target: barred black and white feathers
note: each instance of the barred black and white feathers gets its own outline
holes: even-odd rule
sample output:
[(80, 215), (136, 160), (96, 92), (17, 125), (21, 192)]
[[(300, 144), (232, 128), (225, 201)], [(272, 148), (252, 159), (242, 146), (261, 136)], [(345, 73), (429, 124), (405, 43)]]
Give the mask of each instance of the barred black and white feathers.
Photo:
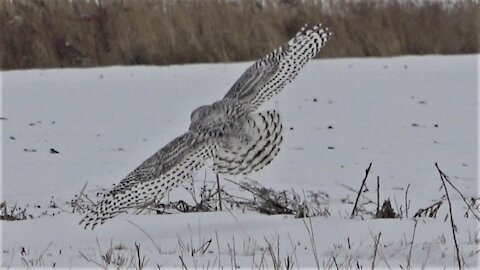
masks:
[(320, 23), (312, 28), (304, 27), (286, 44), (276, 49), (259, 60), (247, 69), (229, 91), (224, 98), (236, 100), (251, 111), (255, 111), (261, 105), (275, 94), (282, 90), (286, 84), (290, 82), (295, 78), (299, 71), (308, 61), (316, 56), (316, 55), (329, 39), (332, 33), (326, 28), (322, 28)]
[(282, 140), (282, 127), (279, 114), (274, 111), (256, 113), (255, 111), (266, 101), (281, 90), (288, 83), (294, 79), (301, 68), (318, 53), (328, 40), (331, 34), (327, 29), (318, 25), (311, 28), (302, 28), (293, 39), (256, 62), (238, 79), (223, 99), (212, 104), (199, 107), (192, 112), (189, 131), (175, 139), (145, 161), (122, 180), (95, 205), (91, 207), (80, 223), (92, 228), (121, 213), (131, 209), (141, 209), (160, 199), (184, 180), (193, 176), (209, 159), (213, 159), (213, 168), (217, 173), (230, 174), (245, 174), (259, 170), (272, 161), (279, 151)]
[(270, 112), (254, 113), (250, 114), (244, 124), (242, 130), (237, 137), (231, 137), (225, 140), (218, 149), (213, 161), (214, 170), (219, 173), (230, 174), (245, 174), (262, 169), (264, 166), (269, 164), (278, 153), (280, 149), (280, 144), (283, 140), (282, 133), (282, 126), (279, 114), (274, 111)]
[(167, 192), (176, 187), (184, 180), (191, 178), (196, 171), (203, 167), (206, 161), (214, 156), (217, 146), (210, 140), (202, 140), (199, 135), (189, 131), (175, 139), (145, 161), (126, 177), (108, 193), (104, 197), (99, 203), (94, 206), (82, 220), (80, 224), (84, 223), (86, 229), (91, 226), (92, 230), (97, 224), (103, 224), (106, 220), (115, 216), (132, 208), (135, 209), (147, 207), (151, 203), (162, 198)]

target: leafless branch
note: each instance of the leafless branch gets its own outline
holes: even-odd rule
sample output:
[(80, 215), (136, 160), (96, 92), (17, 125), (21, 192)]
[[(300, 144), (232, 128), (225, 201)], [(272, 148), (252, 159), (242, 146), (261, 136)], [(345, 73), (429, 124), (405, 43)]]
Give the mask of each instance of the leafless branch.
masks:
[(452, 183), (447, 175), (439, 168), (438, 163), (435, 163), (435, 165), (439, 173), (444, 181), (445, 181), (450, 184), (450, 185), (462, 198), (464, 202), (467, 206), (468, 208), (478, 221), (480, 221), (480, 217), (471, 206), (467, 201), (467, 200), (460, 190)]
[(413, 247), (415, 235), (418, 221), (416, 219), (415, 221), (412, 237), (411, 244), (408, 257), (407, 262), (407, 269), (411, 269), (411, 258)]
[(446, 184), (445, 183), (446, 176), (439, 168), (437, 163), (434, 164), (437, 168), (439, 172), (442, 183), (447, 199), (449, 206), (450, 222), (454, 241), (456, 252), (456, 256), (459, 269), (462, 269), (462, 266), (460, 257), (460, 253), (456, 237), (456, 225), (455, 227), (452, 211), (452, 207), (451, 203)]
[(408, 217), (408, 211), (410, 204), (409, 206), (408, 196), (408, 192), (410, 185), (411, 184), (408, 184), (405, 192), (405, 214), (407, 219)]
[(372, 165), (372, 163), (371, 162), (368, 168), (367, 168), (365, 172), (365, 176), (363, 180), (360, 188), (357, 194), (357, 197), (351, 214), (351, 218), (353, 218), (355, 215), (357, 210), (357, 206), (360, 196), (363, 191), (363, 188), (364, 186), (369, 173)]
[(380, 232), (377, 237), (374, 238), (375, 243), (374, 254), (373, 256), (371, 269), (375, 269), (375, 262), (378, 248), (380, 240), (381, 234), (381, 232)]
[(218, 192), (217, 190), (218, 195), (219, 207), (220, 211), (224, 210), (222, 208), (221, 188), (220, 183), (219, 175), (217, 172), (216, 176), (217, 184), (217, 188)]
[(380, 178), (381, 177), (377, 176), (377, 209), (376, 213), (377, 217), (379, 215), (380, 207)]

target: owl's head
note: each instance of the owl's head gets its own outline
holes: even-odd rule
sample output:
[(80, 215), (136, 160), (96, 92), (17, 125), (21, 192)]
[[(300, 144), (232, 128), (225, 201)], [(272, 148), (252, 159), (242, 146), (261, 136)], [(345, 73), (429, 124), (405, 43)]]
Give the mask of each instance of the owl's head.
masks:
[(199, 121), (199, 120), (204, 118), (208, 113), (210, 105), (205, 105), (197, 108), (192, 112), (191, 117), (191, 122), (192, 124)]

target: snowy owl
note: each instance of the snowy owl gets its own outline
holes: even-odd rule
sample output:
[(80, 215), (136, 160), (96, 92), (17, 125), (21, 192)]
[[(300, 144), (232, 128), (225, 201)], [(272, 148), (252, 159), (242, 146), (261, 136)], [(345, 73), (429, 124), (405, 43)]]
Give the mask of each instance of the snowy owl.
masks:
[(218, 173), (227, 174), (245, 174), (258, 170), (269, 164), (279, 151), (279, 146), (282, 141), (282, 127), (279, 114), (274, 111), (256, 112), (259, 107), (282, 89), (288, 83), (292, 81), (303, 66), (316, 55), (329, 39), (331, 34), (327, 28), (317, 25), (310, 28), (304, 27), (287, 43), (257, 61), (244, 72), (227, 93), (223, 99), (196, 109), (191, 113), (191, 123), (187, 132), (176, 138), (146, 160), (103, 197), (101, 201), (92, 207), (80, 223), (93, 229), (97, 224), (102, 224), (107, 220), (131, 208), (141, 208), (164, 197), (167, 192), (176, 187), (184, 180), (190, 178), (209, 160), (213, 160), (213, 170)]

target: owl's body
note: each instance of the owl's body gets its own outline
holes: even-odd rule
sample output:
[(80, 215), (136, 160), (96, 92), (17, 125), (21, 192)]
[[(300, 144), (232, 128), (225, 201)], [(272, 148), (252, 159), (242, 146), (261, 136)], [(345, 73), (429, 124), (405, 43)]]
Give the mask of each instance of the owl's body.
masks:
[(323, 28), (319, 25), (309, 29), (303, 28), (293, 39), (256, 62), (247, 69), (222, 100), (195, 109), (191, 115), (191, 123), (188, 131), (175, 139), (149, 158), (128, 175), (105, 196), (98, 204), (93, 207), (80, 223), (85, 222), (85, 228), (92, 227), (131, 208), (141, 208), (165, 196), (168, 191), (177, 186), (184, 180), (192, 177), (209, 159), (213, 161), (213, 170), (218, 173), (227, 174), (246, 174), (260, 169), (271, 162), (278, 152), (282, 137), (282, 127), (279, 114), (274, 111), (256, 112), (258, 108), (291, 81), (306, 62), (315, 56), (331, 35), (327, 28)]

